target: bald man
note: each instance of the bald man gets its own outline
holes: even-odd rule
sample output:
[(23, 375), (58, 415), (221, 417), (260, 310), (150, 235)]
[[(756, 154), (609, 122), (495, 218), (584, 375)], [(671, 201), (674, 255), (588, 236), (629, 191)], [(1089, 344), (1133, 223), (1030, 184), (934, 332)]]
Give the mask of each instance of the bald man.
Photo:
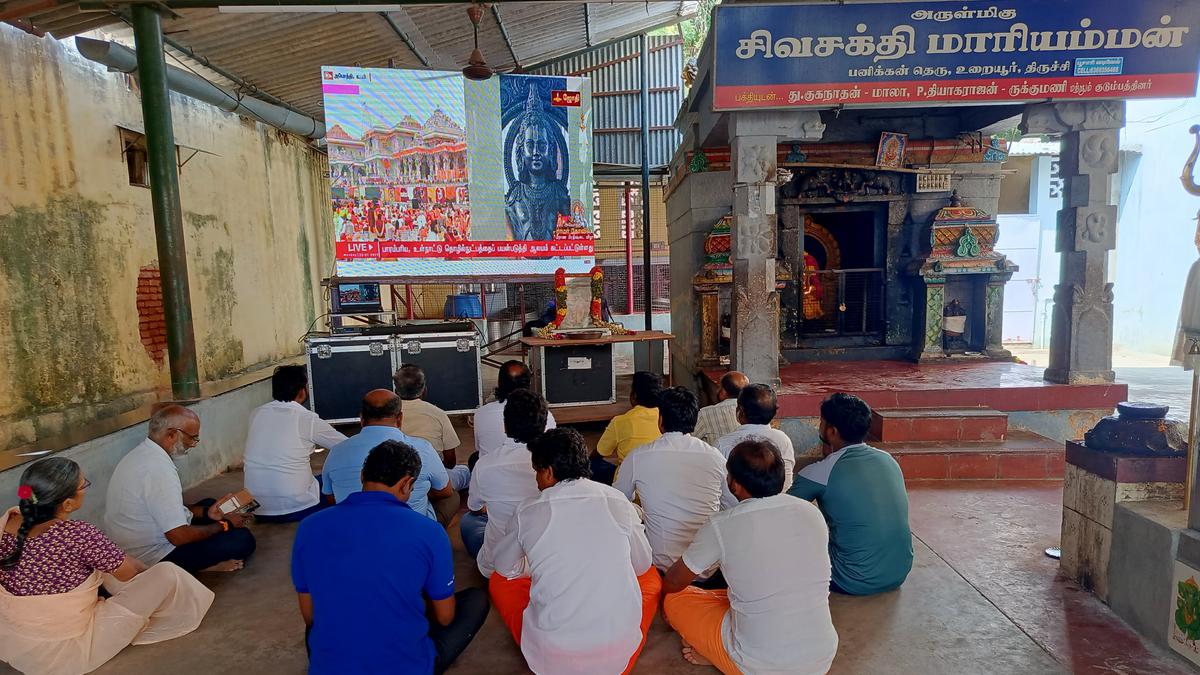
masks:
[(241, 569), (256, 547), (255, 538), (246, 527), (250, 517), (236, 514), (222, 514), (216, 506), (232, 495), (226, 495), (219, 500), (207, 499), (189, 507), (184, 505), (180, 478), (174, 463), (200, 444), (200, 420), (193, 411), (178, 405), (168, 405), (155, 412), (149, 420), (148, 438), (125, 455), (112, 473), (107, 491), (105, 529), (112, 540), (126, 552), (148, 566), (161, 561), (172, 562), (190, 572), (207, 571), (231, 572)]
[(458, 509), (459, 497), (453, 488), (440, 456), (428, 441), (403, 433), (400, 428), (403, 414), (401, 398), (389, 389), (377, 389), (367, 393), (363, 398), (360, 416), (361, 432), (332, 448), (324, 466), (322, 476), (322, 493), (333, 496), (338, 504), (351, 494), (362, 490), (361, 475), (365, 459), (372, 449), (384, 441), (393, 440), (406, 444), (416, 450), (421, 460), (421, 467), (415, 479), (408, 505), (417, 513), (447, 525)]
[(751, 384), (746, 375), (738, 371), (730, 371), (722, 377), (718, 394), (718, 403), (701, 408), (693, 435), (714, 447), (718, 439), (737, 429), (740, 424), (737, 418), (737, 399), (742, 390)]
[[(727, 459), (735, 446), (744, 441), (752, 439), (760, 439), (768, 441), (778, 450), (783, 460), (785, 471), (784, 492), (791, 488), (794, 476), (795, 455), (793, 445), (786, 433), (770, 426), (778, 411), (777, 395), (770, 386), (763, 384), (753, 384), (744, 388), (738, 396), (736, 412), (740, 427), (718, 439), (715, 446)], [(726, 485), (722, 500), (723, 508), (730, 508), (738, 502)]]

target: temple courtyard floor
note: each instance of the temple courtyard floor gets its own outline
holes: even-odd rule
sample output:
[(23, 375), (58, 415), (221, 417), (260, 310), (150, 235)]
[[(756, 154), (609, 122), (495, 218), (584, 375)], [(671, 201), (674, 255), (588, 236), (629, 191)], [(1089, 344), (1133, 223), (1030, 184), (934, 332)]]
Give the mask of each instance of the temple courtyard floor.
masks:
[[(910, 487), (915, 565), (902, 589), (872, 598), (832, 597), (831, 605), (841, 644), (831, 673), (1074, 673), (1168, 674), (1196, 672), (1182, 660), (1148, 644), (1088, 592), (1057, 576), (1057, 561), (1044, 556), (1044, 549), (1058, 543), (1062, 493), (1060, 482), (933, 482)], [(205, 575), (218, 597), (199, 631), (172, 642), (126, 649), (97, 673), (159, 673), (209, 675), (217, 673), (304, 673), (306, 665), (302, 626), (289, 580), (289, 553), (296, 525), (255, 525), (260, 547), (245, 570), (232, 575)], [(527, 672), (520, 653), (494, 611), (477, 637), (449, 672), (496, 675)], [(716, 673), (681, 661), (679, 639), (657, 616), (635, 673)], [(453, 526), (452, 533), (459, 587), (484, 584)], [(240, 473), (229, 473), (207, 483), (196, 494), (220, 494), (241, 487)]]
[[(930, 674), (1039, 673), (1180, 674), (1197, 672), (1185, 661), (1144, 641), (1093, 595), (1058, 576), (1058, 563), (1043, 552), (1059, 542), (1063, 485), (1057, 481), (938, 481), (910, 484), (910, 519), (914, 536), (915, 567), (901, 590), (873, 597), (832, 596), (831, 605), (841, 644), (831, 672), (853, 674), (897, 673)], [(126, 674), (214, 675), (228, 673), (300, 674), (306, 670), (303, 630), (289, 576), (289, 556), (296, 525), (255, 524), (259, 548), (243, 572), (202, 575), (202, 580), (216, 592), (216, 601), (198, 631), (162, 644), (128, 648), (96, 672), (107, 675)], [(449, 673), (501, 675), (529, 672), (507, 630), (494, 612)], [(634, 673), (716, 673), (681, 660), (679, 639), (658, 616)], [(463, 548), (455, 520), (450, 530), (459, 588), (485, 583)], [(229, 472), (187, 492), (189, 498), (220, 495), (242, 487), (241, 472)], [(460, 459), (470, 454), (471, 431), (463, 427)], [(14, 672), (0, 664), (0, 673)]]

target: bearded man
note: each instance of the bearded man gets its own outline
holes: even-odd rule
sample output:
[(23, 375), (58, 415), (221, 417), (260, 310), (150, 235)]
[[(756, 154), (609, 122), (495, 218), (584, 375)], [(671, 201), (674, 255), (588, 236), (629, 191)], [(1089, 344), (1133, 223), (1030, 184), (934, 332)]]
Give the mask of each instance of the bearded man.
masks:
[(191, 410), (179, 405), (168, 405), (155, 412), (149, 420), (148, 438), (125, 455), (113, 472), (108, 485), (104, 529), (112, 540), (129, 555), (137, 558), (148, 567), (162, 560), (171, 562), (192, 573), (200, 571), (235, 571), (243, 568), (245, 560), (255, 551), (256, 539), (246, 527), (251, 516), (221, 512), (219, 505), (233, 495), (227, 495), (218, 500), (206, 499), (191, 506), (184, 505), (180, 478), (174, 463), (200, 443), (200, 418)]

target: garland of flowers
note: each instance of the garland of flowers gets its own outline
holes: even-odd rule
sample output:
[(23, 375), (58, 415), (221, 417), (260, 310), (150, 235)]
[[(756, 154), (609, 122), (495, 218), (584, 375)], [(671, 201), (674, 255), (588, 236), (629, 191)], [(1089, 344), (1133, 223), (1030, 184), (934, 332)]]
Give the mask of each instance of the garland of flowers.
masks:
[(599, 266), (595, 266), (590, 270), (591, 282), (590, 284), (592, 295), (590, 306), (590, 314), (593, 324), (599, 322), (603, 322), (603, 314), (602, 310), (603, 304), (603, 272)]
[(600, 266), (594, 266), (590, 272), (592, 297), (590, 309), (591, 326), (608, 329), (615, 335), (626, 335), (632, 333), (619, 323), (608, 322), (603, 319), (603, 273)]
[[(603, 316), (603, 273), (601, 267), (595, 265), (590, 272), (590, 283), (592, 298), (590, 305), (590, 323), (593, 327), (609, 329), (614, 335), (626, 335), (632, 333), (620, 324), (604, 321)], [(567, 297), (566, 274), (565, 269), (559, 268), (554, 273), (555, 317), (551, 323), (534, 331), (537, 336), (546, 339), (557, 339), (561, 337), (557, 332), (567, 314)]]
[(554, 288), (556, 303), (556, 315), (551, 325), (556, 329), (560, 327), (567, 314), (567, 299), (566, 276), (565, 269), (559, 267), (554, 274)]

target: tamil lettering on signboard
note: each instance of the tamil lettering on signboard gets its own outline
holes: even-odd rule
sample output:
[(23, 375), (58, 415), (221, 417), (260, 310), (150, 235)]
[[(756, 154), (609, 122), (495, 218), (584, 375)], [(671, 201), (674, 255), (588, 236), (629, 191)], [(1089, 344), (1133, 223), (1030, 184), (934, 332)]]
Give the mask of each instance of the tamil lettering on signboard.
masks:
[(721, 110), (897, 104), (917, 105), (938, 102), (1035, 101), (1039, 100), (1194, 97), (1200, 58), (1200, 3), (1196, 0), (1141, 0), (1121, 2), (1047, 2), (1043, 0), (1004, 0), (991, 2), (874, 3), (857, 8), (846, 5), (719, 5), (715, 11), (714, 109)]

